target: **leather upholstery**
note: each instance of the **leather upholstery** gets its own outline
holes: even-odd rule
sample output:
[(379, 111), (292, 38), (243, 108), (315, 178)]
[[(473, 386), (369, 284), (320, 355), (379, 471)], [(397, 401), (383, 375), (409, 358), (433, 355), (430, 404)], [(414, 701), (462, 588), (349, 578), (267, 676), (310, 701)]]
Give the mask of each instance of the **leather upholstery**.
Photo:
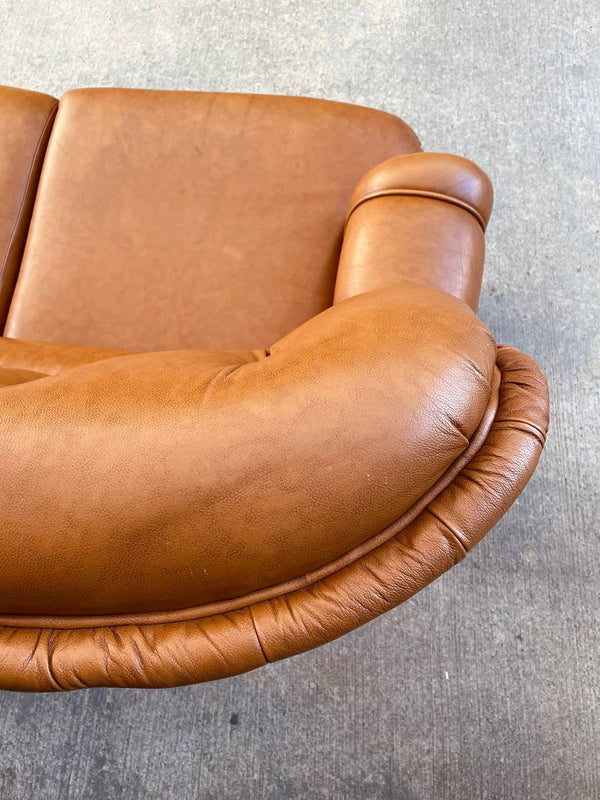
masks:
[[(464, 451), (490, 400), (496, 346), (481, 322), (451, 296), (411, 285), (360, 295), (321, 314), (270, 348), (270, 356), (218, 351), (179, 351), (112, 358), (14, 389), (3, 405), (0, 447), (7, 461), (0, 473), (0, 496), (12, 498), (0, 524), (0, 546), (8, 561), (0, 588), (0, 612), (36, 614), (106, 614), (186, 608), (237, 597), (290, 580), (337, 559), (389, 525), (419, 499)], [(47, 541), (57, 557), (40, 570), (39, 558)], [(43, 492), (22, 492), (26, 484), (44, 486)], [(309, 424), (318, 407), (319, 425)], [(335, 475), (336, 493), (331, 492), (331, 475)], [(413, 477), (405, 480), (408, 463)]]
[(62, 97), (46, 159), (27, 248), (5, 335), (17, 338), (145, 350), (196, 348), (250, 349), (263, 347), (331, 305), (345, 212), (354, 186), (365, 171), (390, 156), (419, 150), (418, 140), (406, 124), (388, 114), (354, 106), (311, 99), (225, 94), (131, 90), (75, 90)]
[(41, 167), (57, 104), (56, 99), (44, 94), (0, 86), (0, 331), (4, 328), (5, 321), (15, 284), (24, 246)]
[[(359, 293), (391, 285), (403, 277), (440, 289), (461, 298), (476, 312), (481, 285), (484, 257), (484, 232), (492, 210), (493, 194), (490, 181), (480, 168), (466, 159), (439, 153), (420, 153), (391, 159), (370, 170), (360, 181), (351, 198), (335, 291), (336, 302)], [(399, 247), (403, 258), (397, 258)]]
[(61, 344), (49, 342), (32, 342), (4, 337), (0, 337), (0, 368), (13, 369), (37, 370), (48, 375), (55, 375), (78, 366), (105, 359), (129, 354), (128, 352), (116, 349)]
[[(323, 101), (210, 95), (195, 94), (110, 91), (70, 93), (52, 136), (6, 336), (0, 339), (0, 499), (0, 548), (0, 688), (42, 691), (100, 686), (170, 686), (232, 675), (322, 644), (402, 602), (462, 558), (498, 520), (524, 487), (539, 458), (549, 423), (545, 378), (532, 360), (510, 347), (500, 347), (475, 315), (483, 262), (483, 233), (492, 207), (491, 183), (473, 163), (451, 155), (396, 153), (418, 146), (407, 126), (385, 115)], [(242, 162), (224, 150), (220, 191), (215, 191), (227, 121), (236, 120), (237, 139), (253, 140), (264, 177), (259, 198), (248, 188), (258, 181), (251, 163), (240, 180)], [(360, 139), (365, 147), (360, 168), (383, 149), (385, 161), (360, 179), (346, 162)], [(204, 256), (191, 230), (194, 211), (202, 225), (210, 218), (214, 231)], [(289, 157), (290, 135), (305, 171), (290, 167), (291, 184), (281, 182), (282, 153)], [(188, 141), (204, 144), (204, 174), (190, 169)], [(349, 207), (343, 248), (333, 247), (343, 222), (339, 198)], [(231, 270), (234, 249), (253, 269)], [(98, 146), (87, 135), (105, 119)], [(11, 338), (17, 333), (36, 334), (42, 342)], [(269, 240), (280, 222), (284, 244)], [(182, 225), (171, 205), (179, 194)], [(124, 178), (119, 188), (113, 170), (118, 162)], [(221, 275), (221, 298), (210, 280)], [(324, 135), (308, 141), (315, 124)], [(262, 245), (264, 262), (251, 261)], [(290, 319), (303, 323), (286, 333)]]

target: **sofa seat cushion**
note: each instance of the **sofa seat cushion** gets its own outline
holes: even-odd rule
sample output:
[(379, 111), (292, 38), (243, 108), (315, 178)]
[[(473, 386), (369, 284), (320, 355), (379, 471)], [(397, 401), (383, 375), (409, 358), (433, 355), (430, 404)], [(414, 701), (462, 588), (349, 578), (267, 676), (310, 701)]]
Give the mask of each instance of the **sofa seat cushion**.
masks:
[(55, 375), (77, 366), (127, 354), (125, 351), (103, 348), (71, 345), (49, 342), (28, 341), (4, 337), (0, 337), (0, 369), (9, 370), (31, 371), (45, 375)]
[(17, 385), (64, 372), (77, 366), (123, 355), (124, 351), (91, 347), (67, 345), (48, 342), (36, 342), (0, 337), (0, 388)]
[(28, 382), (44, 377), (44, 373), (31, 370), (4, 368), (5, 367), (0, 366), (0, 388)]
[(323, 312), (266, 351), (173, 351), (119, 356), (79, 366), (0, 396), (0, 447), (4, 458), (0, 487), (7, 509), (0, 519), (0, 545), (6, 557), (0, 590), (0, 614), (92, 615), (164, 612), (235, 599), (297, 579), (316, 570), (335, 569), (336, 561), (365, 546), (422, 500), (463, 458), (494, 399), (496, 345), (486, 328), (460, 299), (410, 283), (355, 297)]

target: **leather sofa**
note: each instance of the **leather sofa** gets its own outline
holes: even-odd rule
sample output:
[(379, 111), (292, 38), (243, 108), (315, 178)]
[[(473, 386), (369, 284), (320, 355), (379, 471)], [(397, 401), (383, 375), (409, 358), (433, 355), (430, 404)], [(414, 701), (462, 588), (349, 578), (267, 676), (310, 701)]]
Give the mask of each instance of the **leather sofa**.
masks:
[(324, 644), (398, 605), (463, 558), (514, 502), (536, 467), (548, 426), (548, 388), (537, 364), (514, 348), (499, 345), (476, 315), (484, 257), (484, 233), (493, 204), (490, 180), (471, 160), (423, 151), (412, 129), (391, 114), (347, 104), (295, 97), (108, 89), (73, 90), (58, 100), (42, 94), (4, 87), (0, 92), (0, 523), (0, 689), (44, 691), (100, 686), (165, 687), (227, 677)]

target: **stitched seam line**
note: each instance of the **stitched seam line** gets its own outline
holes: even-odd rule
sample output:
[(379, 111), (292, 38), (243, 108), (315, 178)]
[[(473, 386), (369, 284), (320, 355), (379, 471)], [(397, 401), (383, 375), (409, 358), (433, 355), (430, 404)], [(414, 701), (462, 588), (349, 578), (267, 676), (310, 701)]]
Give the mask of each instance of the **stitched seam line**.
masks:
[(471, 214), (478, 222), (485, 233), (486, 225), (483, 217), (477, 209), (465, 201), (455, 197), (441, 193), (431, 191), (415, 189), (398, 189), (389, 189), (371, 193), (358, 200), (351, 208), (346, 217), (345, 228), (347, 225), (350, 217), (359, 206), (372, 199), (389, 196), (409, 196), (422, 197), (442, 201), (459, 207)]

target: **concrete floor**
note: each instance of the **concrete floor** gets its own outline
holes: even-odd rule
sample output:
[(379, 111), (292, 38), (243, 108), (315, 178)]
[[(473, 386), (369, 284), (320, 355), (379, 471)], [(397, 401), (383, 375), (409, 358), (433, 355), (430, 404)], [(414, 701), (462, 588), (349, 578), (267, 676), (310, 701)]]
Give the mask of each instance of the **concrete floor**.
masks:
[(426, 149), (451, 151), (471, 157), (489, 172), (497, 189), (480, 314), (500, 341), (515, 344), (538, 359), (550, 381), (553, 406), (552, 429), (539, 471), (515, 507), (466, 561), (402, 607), (349, 636), (319, 650), (242, 677), (214, 684), (159, 692), (100, 690), (66, 696), (0, 695), (0, 800), (88, 798), (95, 800), (221, 799), (292, 800), (303, 798), (393, 800), (589, 800), (599, 797), (600, 538), (597, 519), (599, 460), (599, 273), (600, 143), (598, 7), (583, 0), (506, 0), (483, 4), (475, 0), (258, 1), (123, 0), (0, 0), (0, 81), (57, 94), (79, 85), (116, 85), (307, 94), (368, 104), (399, 114), (417, 129)]

